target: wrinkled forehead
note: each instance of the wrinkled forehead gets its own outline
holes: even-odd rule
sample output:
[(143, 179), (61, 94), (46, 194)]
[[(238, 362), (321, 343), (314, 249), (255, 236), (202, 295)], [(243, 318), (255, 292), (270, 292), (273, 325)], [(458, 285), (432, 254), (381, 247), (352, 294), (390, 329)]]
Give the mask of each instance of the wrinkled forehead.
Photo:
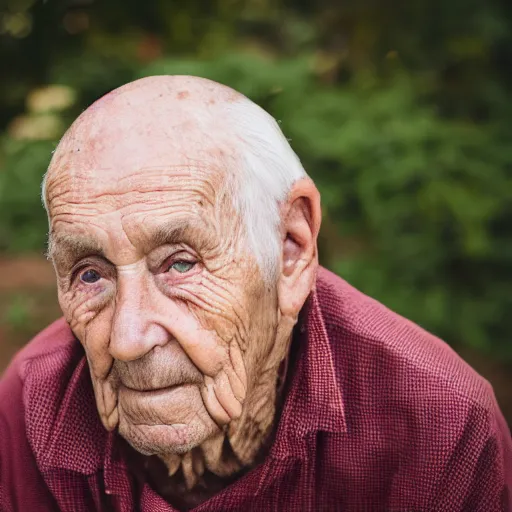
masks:
[(51, 216), (56, 203), (86, 201), (109, 194), (149, 191), (160, 187), (177, 189), (186, 182), (195, 181), (206, 189), (215, 190), (236, 166), (236, 137), (230, 131), (225, 112), (221, 109), (215, 109), (203, 101), (197, 102), (161, 101), (151, 96), (144, 101), (134, 101), (131, 95), (125, 98), (121, 95), (113, 100), (102, 100), (98, 105), (94, 105), (79, 118), (63, 138), (53, 157), (47, 177), (46, 194)]

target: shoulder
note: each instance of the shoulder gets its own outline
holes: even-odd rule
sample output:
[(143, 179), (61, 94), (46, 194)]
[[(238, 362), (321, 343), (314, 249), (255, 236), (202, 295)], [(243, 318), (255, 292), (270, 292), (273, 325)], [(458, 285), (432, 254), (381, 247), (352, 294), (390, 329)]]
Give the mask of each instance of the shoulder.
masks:
[(491, 385), (466, 363), (443, 341), (354, 288), (341, 278), (324, 269), (320, 269), (317, 282), (317, 295), (333, 353), (340, 383), (346, 393), (353, 393), (360, 396), (371, 393), (402, 408), (417, 409), (439, 403), (449, 406), (452, 417), (458, 413), (466, 417), (470, 409), (479, 410), (482, 414), (495, 408), (494, 394)]
[[(67, 361), (72, 354), (80, 349), (69, 327), (62, 318), (53, 323), (34, 337), (13, 359), (0, 380), (0, 393), (8, 394), (12, 388), (22, 388), (27, 381), (36, 380), (51, 380), (59, 377), (61, 372), (67, 365)], [(45, 366), (44, 371), (36, 371), (41, 363)], [(5, 402), (0, 401), (0, 412)]]
[(69, 380), (79, 361), (83, 356), (82, 348), (63, 319), (59, 319), (41, 332), (16, 355), (0, 380), (0, 416), (3, 420), (4, 425), (24, 425), (26, 429), (30, 429), (32, 421), (39, 426), (37, 432), (26, 432), (27, 437), (37, 439), (44, 434), (50, 434), (52, 421), (57, 414)]
[[(425, 496), (435, 497), (436, 503), (453, 503), (454, 494), (470, 503), (492, 503), (505, 495), (507, 485), (512, 488), (512, 443), (509, 430), (496, 402), (492, 386), (459, 357), (446, 343), (357, 290), (340, 278), (322, 268), (317, 279), (317, 295), (333, 356), (336, 374), (342, 395), (350, 442), (343, 450), (350, 451), (349, 446), (359, 447), (354, 458), (371, 453), (371, 461), (380, 458), (382, 467), (395, 464), (400, 469), (393, 479), (397, 489), (406, 489), (405, 494), (397, 491), (397, 510), (417, 495), (420, 504)], [(501, 510), (497, 506), (489, 505), (483, 510)], [(448, 510), (450, 506), (440, 508)]]
[(47, 509), (44, 503), (51, 503), (52, 499), (41, 475), (38, 460), (38, 452), (44, 451), (44, 446), (50, 435), (61, 405), (68, 379), (81, 355), (81, 351), (69, 328), (63, 320), (58, 320), (36, 336), (29, 344), (17, 354), (0, 380), (0, 509), (14, 503), (14, 509)]
[[(74, 368), (73, 362), (78, 361), (83, 355), (82, 349), (66, 322), (61, 318), (53, 323), (34, 337), (13, 359), (0, 381), (0, 395), (8, 396), (15, 390), (26, 390), (34, 386), (41, 387), (47, 390), (52, 389), (59, 384), (65, 382)], [(0, 400), (0, 413), (7, 414), (5, 402)], [(23, 398), (28, 398), (25, 392)]]
[(13, 360), (14, 366), (22, 367), (28, 362), (35, 359), (49, 355), (63, 349), (68, 350), (75, 341), (74, 336), (70, 328), (63, 318), (60, 318), (41, 331), (19, 352)]

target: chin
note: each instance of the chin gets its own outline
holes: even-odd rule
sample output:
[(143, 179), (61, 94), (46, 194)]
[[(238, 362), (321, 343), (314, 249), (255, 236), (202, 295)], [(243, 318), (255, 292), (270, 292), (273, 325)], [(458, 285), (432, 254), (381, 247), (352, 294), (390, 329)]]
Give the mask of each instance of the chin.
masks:
[(151, 425), (131, 424), (126, 421), (120, 421), (119, 426), (119, 434), (137, 451), (145, 455), (156, 455), (183, 454), (200, 445), (218, 430), (215, 425), (208, 426), (201, 422), (193, 422), (188, 424), (158, 425)]
[(142, 392), (121, 388), (118, 396), (119, 416), (119, 434), (137, 451), (146, 455), (162, 455), (176, 453), (184, 453), (201, 444), (218, 430), (218, 427), (209, 415), (204, 407), (198, 387), (194, 385), (182, 385), (167, 389), (151, 392)]

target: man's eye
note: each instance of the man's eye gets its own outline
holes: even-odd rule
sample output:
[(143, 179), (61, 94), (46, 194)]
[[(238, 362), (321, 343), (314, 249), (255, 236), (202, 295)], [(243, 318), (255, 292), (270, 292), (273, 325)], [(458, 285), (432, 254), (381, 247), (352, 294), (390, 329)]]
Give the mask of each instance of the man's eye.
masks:
[(80, 280), (83, 282), (87, 284), (93, 284), (100, 280), (101, 276), (98, 272), (92, 269), (88, 269), (80, 275)]
[(173, 269), (180, 273), (185, 273), (192, 269), (195, 265), (195, 263), (194, 262), (182, 261), (175, 261), (169, 268), (169, 270)]

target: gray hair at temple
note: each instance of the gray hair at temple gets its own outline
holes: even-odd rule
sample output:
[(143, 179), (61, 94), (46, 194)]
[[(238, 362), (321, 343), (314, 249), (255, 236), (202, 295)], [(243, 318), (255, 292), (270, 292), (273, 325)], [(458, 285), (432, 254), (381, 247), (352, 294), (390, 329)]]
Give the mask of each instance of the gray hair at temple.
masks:
[[(299, 159), (290, 146), (275, 119), (263, 109), (248, 99), (243, 99), (224, 106), (233, 133), (239, 142), (238, 152), (240, 168), (226, 176), (225, 192), (229, 194), (234, 208), (243, 219), (247, 244), (257, 261), (265, 281), (270, 284), (274, 282), (279, 272), (279, 263), (281, 246), (280, 233), (280, 214), (279, 205), (285, 198), (295, 182), (307, 175)], [(46, 184), (47, 172), (42, 181), (42, 201), (48, 215), (49, 213), (46, 192)]]

